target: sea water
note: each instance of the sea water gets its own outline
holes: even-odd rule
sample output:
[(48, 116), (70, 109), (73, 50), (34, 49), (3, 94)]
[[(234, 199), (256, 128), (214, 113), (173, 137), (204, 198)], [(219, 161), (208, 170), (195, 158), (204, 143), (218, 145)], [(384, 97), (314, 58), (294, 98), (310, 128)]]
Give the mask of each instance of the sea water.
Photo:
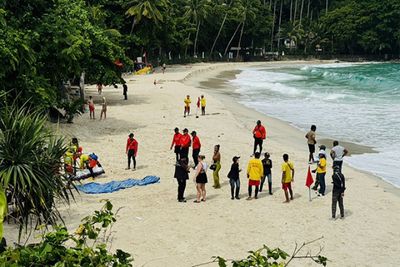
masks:
[(350, 156), (344, 160), (354, 167), (372, 173), (400, 188), (399, 156), (400, 152), (400, 64), (390, 63), (373, 63), (365, 64), (335, 63), (331, 64), (311, 65), (299, 64), (282, 67), (246, 68), (231, 81), (240, 95), (240, 102), (265, 114), (284, 120), (305, 131), (309, 130), (310, 125), (316, 124), (318, 133), (331, 138), (356, 143), (372, 147), (379, 153), (370, 153)]

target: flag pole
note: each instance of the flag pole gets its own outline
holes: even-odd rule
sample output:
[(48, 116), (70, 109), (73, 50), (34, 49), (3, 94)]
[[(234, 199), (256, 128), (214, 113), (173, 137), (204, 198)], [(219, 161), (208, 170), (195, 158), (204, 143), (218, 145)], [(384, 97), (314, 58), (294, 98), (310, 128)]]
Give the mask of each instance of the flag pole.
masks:
[(311, 196), (311, 190), (309, 186), (309, 201), (311, 202), (312, 201)]

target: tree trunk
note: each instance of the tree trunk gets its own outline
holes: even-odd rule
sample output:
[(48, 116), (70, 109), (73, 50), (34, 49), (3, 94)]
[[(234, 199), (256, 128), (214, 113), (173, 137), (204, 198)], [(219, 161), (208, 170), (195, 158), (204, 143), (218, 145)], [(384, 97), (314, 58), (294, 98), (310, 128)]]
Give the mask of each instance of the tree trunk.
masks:
[(230, 45), (234, 38), (242, 23), (239, 23), (229, 42), (228, 43), (224, 52), (224, 56), (226, 55)]
[(241, 42), (244, 29), (246, 18), (243, 21), (243, 22), (240, 35), (238, 44), (238, 48), (236, 58), (237, 60), (239, 57), (239, 56), (241, 49)]
[(227, 18), (228, 14), (229, 13), (226, 13), (223, 20), (217, 35), (215, 39), (211, 49), (210, 51), (210, 55), (212, 58), (212, 54), (213, 52), (217, 41), (223, 28)]
[(301, 3), (300, 16), (299, 23), (301, 26), (303, 12), (304, 4), (304, 0), (302, 0)]
[(307, 14), (307, 18), (309, 18), (310, 12), (310, 8), (311, 0), (308, 0)]
[(198, 56), (197, 55), (197, 44), (199, 31), (201, 23), (201, 20), (199, 20), (197, 27), (195, 39), (194, 46), (194, 57)]
[(273, 40), (275, 27), (276, 15), (276, 8), (277, 0), (275, 0), (274, 3), (273, 20), (271, 31), (271, 35), (270, 50), (272, 53), (273, 49)]
[(293, 4), (293, 0), (291, 0), (290, 5), (290, 22), (292, 22), (292, 12)]
[(329, 0), (326, 0), (326, 13), (327, 15), (328, 11)]
[(133, 20), (130, 32), (130, 35), (132, 35), (136, 21), (135, 22), (135, 18), (134, 16)]
[(189, 47), (188, 42), (190, 41), (190, 37), (191, 33), (188, 34), (188, 35), (186, 47), (185, 48), (184, 57), (185, 59), (187, 57), (188, 45)]
[(294, 18), (293, 19), (294, 23), (295, 23), (297, 15), (297, 7), (298, 5), (297, 4), (298, 0), (295, 0), (294, 13)]
[(284, 0), (281, 0), (280, 13), (279, 18), (278, 31), (277, 50), (279, 53), (280, 46), (280, 42), (281, 26), (282, 16), (283, 4)]

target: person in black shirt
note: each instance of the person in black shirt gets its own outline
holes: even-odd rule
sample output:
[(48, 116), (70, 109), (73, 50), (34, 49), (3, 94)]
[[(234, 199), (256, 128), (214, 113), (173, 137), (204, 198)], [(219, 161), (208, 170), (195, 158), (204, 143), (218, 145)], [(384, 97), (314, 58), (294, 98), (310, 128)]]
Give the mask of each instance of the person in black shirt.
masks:
[(332, 197), (332, 217), (334, 220), (336, 216), (336, 212), (337, 202), (339, 203), (339, 206), (341, 218), (344, 218), (344, 209), (343, 200), (345, 188), (345, 179), (344, 175), (340, 172), (340, 166), (335, 165), (333, 168), (334, 174), (333, 172), (332, 179), (333, 186)]
[(272, 165), (272, 160), (270, 159), (270, 155), (267, 151), (264, 155), (264, 159), (262, 160), (263, 166), (264, 174), (262, 178), (260, 188), (260, 192), (262, 192), (263, 185), (266, 179), (267, 178), (268, 178), (268, 182), (269, 194), (272, 195), (272, 171), (271, 173)]
[(231, 198), (232, 200), (235, 198), (239, 200), (240, 199), (239, 195), (240, 185), (239, 172), (241, 171), (239, 168), (239, 163), (238, 161), (240, 157), (236, 156), (232, 158), (233, 163), (231, 166), (231, 168), (228, 174), (228, 178), (230, 179), (231, 193)]
[(174, 177), (177, 179), (178, 183), (178, 196), (177, 198), (179, 202), (186, 202), (186, 200), (184, 197), (184, 193), (186, 186), (186, 180), (190, 179), (189, 178), (188, 172), (189, 173), (188, 159), (186, 158), (181, 158), (177, 163), (175, 166), (175, 172)]
[(123, 85), (123, 90), (124, 100), (127, 100), (127, 95), (128, 87), (125, 82)]

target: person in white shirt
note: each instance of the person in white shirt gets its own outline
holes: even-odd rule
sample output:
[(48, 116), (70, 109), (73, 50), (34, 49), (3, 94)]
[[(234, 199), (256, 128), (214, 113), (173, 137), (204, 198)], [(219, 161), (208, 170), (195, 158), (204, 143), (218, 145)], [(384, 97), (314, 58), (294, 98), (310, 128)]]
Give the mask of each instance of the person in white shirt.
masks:
[(330, 155), (333, 160), (333, 167), (338, 166), (339, 166), (339, 172), (341, 173), (342, 171), (343, 157), (347, 155), (348, 154), (348, 150), (345, 148), (341, 146), (340, 146), (338, 141), (334, 141), (333, 143), (333, 147), (331, 150)]

